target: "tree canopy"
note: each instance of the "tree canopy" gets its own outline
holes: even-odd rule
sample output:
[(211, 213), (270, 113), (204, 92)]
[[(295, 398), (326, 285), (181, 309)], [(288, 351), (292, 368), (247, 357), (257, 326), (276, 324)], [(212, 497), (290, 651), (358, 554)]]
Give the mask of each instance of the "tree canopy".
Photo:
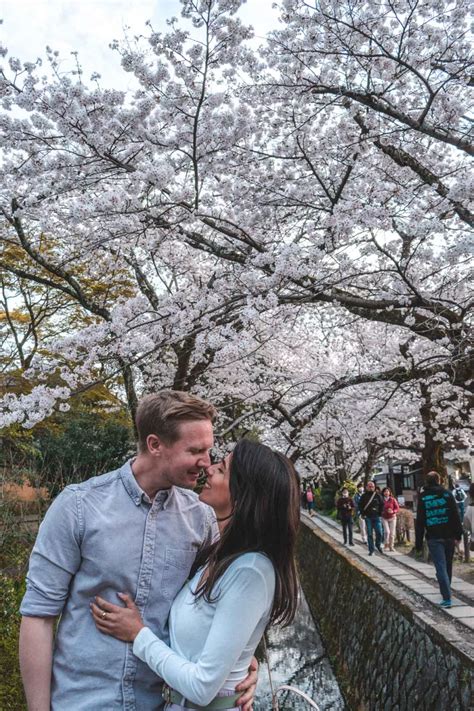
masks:
[(472, 65), (468, 4), (465, 0), (281, 1), (280, 22), (259, 47), (238, 16), (241, 0), (182, 0), (182, 18), (170, 20), (166, 34), (148, 27), (147, 37), (113, 43), (125, 71), (134, 74), (137, 86), (133, 94), (102, 87), (98, 74), (90, 79), (62, 72), (59, 58), (50, 50), (46, 66), (9, 57), (1, 70), (0, 259), (7, 294), (23, 285), (47, 295), (52, 324), (69, 323), (49, 335), (46, 354), (33, 328), (27, 355), (20, 358), (21, 329), (18, 303), (2, 316), (19, 356), (22, 373), (32, 387), (6, 393), (2, 400), (3, 422), (30, 426), (91, 385), (119, 377), (132, 414), (139, 394), (163, 387), (190, 389), (221, 406), (220, 434), (256, 427), (269, 442), (287, 451), (303, 467), (341, 467), (354, 476), (384, 450), (418, 456), (423, 449), (428, 466), (435, 464), (442, 446), (466, 439), (473, 383), (470, 278), (472, 147), (469, 105)]

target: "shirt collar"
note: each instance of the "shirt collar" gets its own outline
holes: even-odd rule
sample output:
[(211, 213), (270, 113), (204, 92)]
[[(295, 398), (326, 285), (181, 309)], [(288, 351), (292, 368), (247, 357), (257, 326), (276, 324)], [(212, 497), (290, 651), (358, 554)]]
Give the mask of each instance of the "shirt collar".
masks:
[[(152, 504), (153, 502), (146, 493), (140, 487), (133, 473), (131, 466), (134, 460), (130, 459), (119, 469), (123, 484), (128, 493), (136, 505), (140, 505), (143, 501)], [(155, 499), (156, 502), (160, 502), (164, 509), (166, 508), (172, 498), (173, 492), (173, 487), (168, 490), (162, 490), (157, 493)]]
[(120, 474), (124, 487), (134, 502), (137, 506), (140, 504), (145, 493), (138, 484), (132, 471), (131, 466), (133, 459), (131, 459), (124, 464), (120, 469)]

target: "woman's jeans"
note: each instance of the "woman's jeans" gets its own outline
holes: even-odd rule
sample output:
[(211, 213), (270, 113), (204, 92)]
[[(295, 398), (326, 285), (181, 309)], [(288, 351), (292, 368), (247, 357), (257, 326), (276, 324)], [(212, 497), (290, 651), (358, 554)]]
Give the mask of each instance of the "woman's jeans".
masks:
[(348, 541), (350, 545), (353, 545), (353, 523), (352, 518), (348, 520), (341, 520), (342, 525), (344, 544), (347, 544)]
[(369, 553), (374, 553), (374, 543), (373, 536), (375, 531), (375, 545), (377, 549), (381, 551), (382, 538), (382, 526), (381, 522), (380, 517), (376, 516), (377, 517), (368, 517), (365, 519), (367, 531), (367, 540)]
[(450, 586), (452, 575), (452, 566), (455, 547), (455, 543), (454, 539), (428, 539), (427, 543), (436, 571), (436, 575), (439, 585), (441, 594), (444, 600), (451, 600), (451, 590)]

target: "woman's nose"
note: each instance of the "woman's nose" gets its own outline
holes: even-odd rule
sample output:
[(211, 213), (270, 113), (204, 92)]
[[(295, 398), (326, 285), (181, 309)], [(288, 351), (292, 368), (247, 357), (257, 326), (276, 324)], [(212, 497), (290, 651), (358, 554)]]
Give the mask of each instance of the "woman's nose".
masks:
[(211, 479), (214, 473), (214, 465), (210, 465), (212, 466), (207, 467), (205, 471), (206, 471), (206, 475), (208, 479)]

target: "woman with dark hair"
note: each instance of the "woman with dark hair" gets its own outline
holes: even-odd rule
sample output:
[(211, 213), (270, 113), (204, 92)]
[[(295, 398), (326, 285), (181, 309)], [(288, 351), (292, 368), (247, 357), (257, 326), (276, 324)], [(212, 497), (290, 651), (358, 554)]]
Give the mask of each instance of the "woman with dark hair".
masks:
[(382, 521), (384, 529), (385, 539), (385, 550), (393, 552), (395, 551), (394, 545), (395, 539), (397, 515), (400, 509), (398, 502), (393, 495), (391, 490), (389, 487), (385, 487), (382, 492), (383, 500)]
[(99, 598), (90, 606), (96, 625), (101, 631), (133, 644), (133, 652), (164, 680), (168, 687), (165, 696), (168, 711), (199, 708), (214, 709), (237, 709), (236, 684), (246, 677), (250, 661), (268, 623), (290, 624), (294, 616), (297, 604), (297, 579), (294, 554), (299, 518), (299, 481), (292, 462), (266, 446), (242, 439), (223, 461), (210, 467), (200, 499), (214, 508), (221, 530), (221, 537), (198, 557), (194, 573), (174, 600), (169, 617), (170, 645), (166, 644), (143, 624), (139, 611), (128, 595), (118, 594), (127, 607), (119, 607)]

